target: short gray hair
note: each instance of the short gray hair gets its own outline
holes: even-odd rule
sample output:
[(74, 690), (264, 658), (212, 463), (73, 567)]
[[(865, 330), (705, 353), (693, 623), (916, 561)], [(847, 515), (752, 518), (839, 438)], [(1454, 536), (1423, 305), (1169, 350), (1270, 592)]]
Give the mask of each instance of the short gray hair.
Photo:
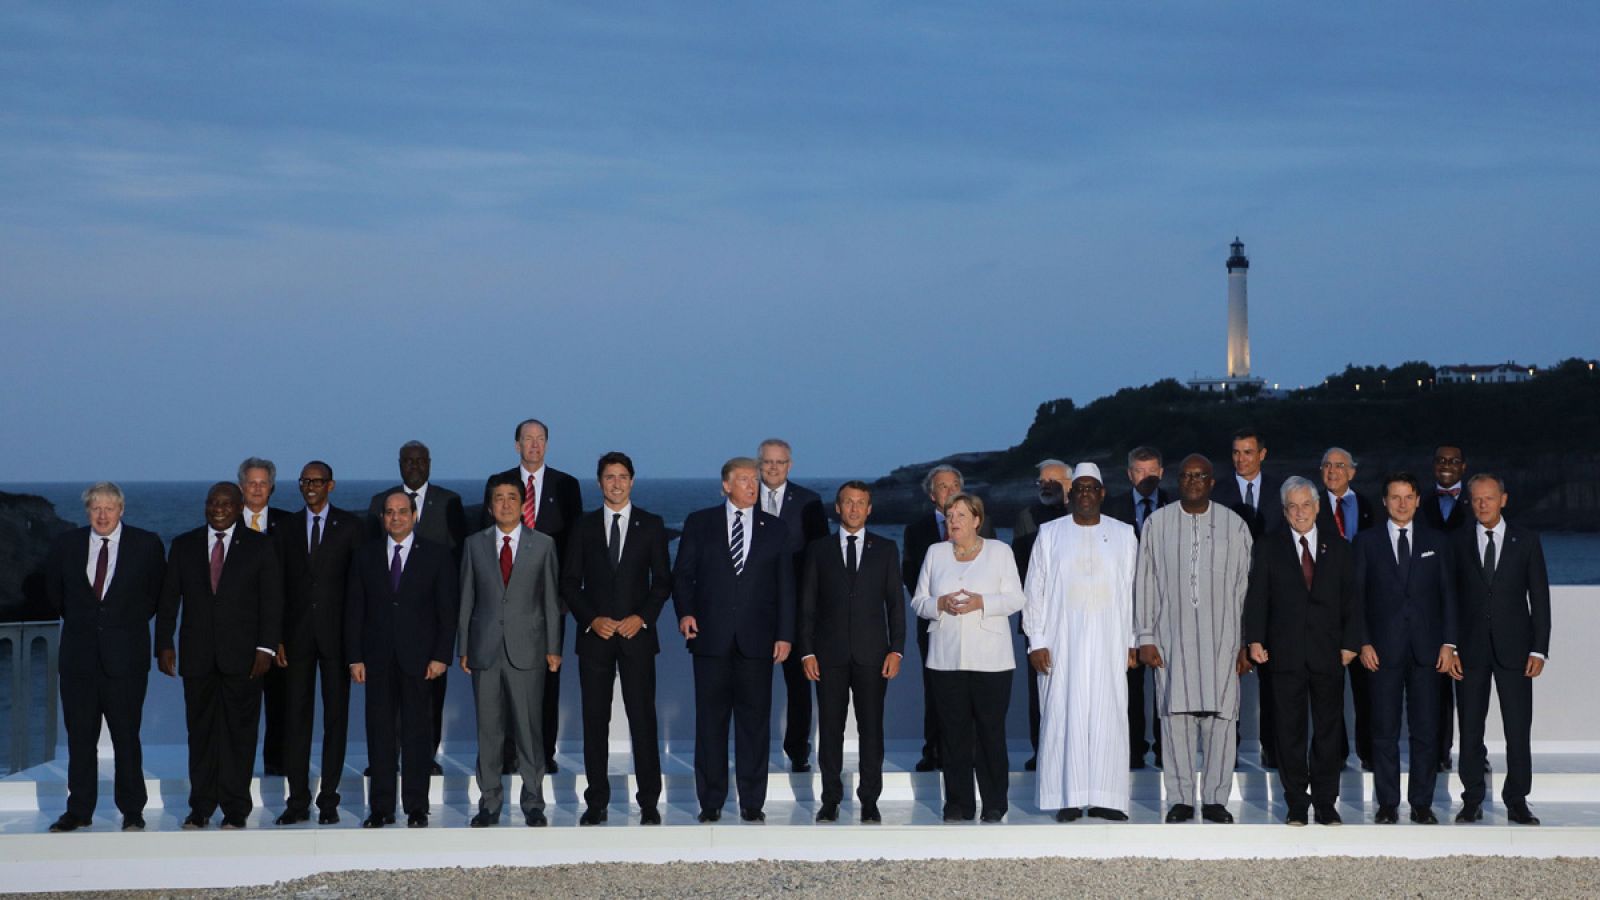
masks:
[(86, 511), (96, 498), (108, 498), (116, 502), (119, 507), (125, 508), (125, 498), (121, 489), (116, 483), (108, 481), (102, 481), (94, 484), (82, 492), (81, 498)]
[(1047, 458), (1036, 464), (1036, 469), (1041, 470), (1050, 466), (1059, 466), (1071, 470), (1072, 466), (1061, 460), (1054, 458)]
[(759, 472), (759, 462), (753, 458), (741, 456), (736, 456), (725, 462), (721, 469), (721, 481), (727, 481), (736, 470), (749, 470)]
[(1336, 453), (1340, 453), (1346, 456), (1349, 460), (1349, 467), (1354, 470), (1359, 468), (1356, 458), (1347, 450), (1341, 447), (1334, 446), (1325, 450), (1321, 458), (1319, 466), (1327, 464), (1331, 454)]
[(946, 464), (941, 464), (933, 467), (926, 473), (922, 482), (922, 487), (925, 494), (931, 495), (932, 483), (937, 476), (943, 473), (952, 473), (957, 479), (959, 488), (964, 486), (964, 478), (961, 472), (953, 466)]
[(758, 455), (761, 450), (768, 446), (775, 446), (780, 447), (792, 455), (792, 449), (789, 443), (783, 439), (774, 437), (770, 437), (760, 442), (758, 446)]
[(1318, 489), (1312, 482), (1302, 476), (1291, 476), (1285, 479), (1280, 489), (1280, 502), (1287, 507), (1291, 493), (1303, 489), (1309, 491), (1313, 500), (1320, 508), (1320, 497)]
[(1501, 494), (1507, 493), (1504, 480), (1498, 475), (1490, 472), (1479, 472), (1467, 480), (1467, 488), (1469, 496), (1472, 486), (1476, 483), (1492, 481), (1497, 485)]
[(242, 486), (247, 471), (258, 468), (266, 470), (268, 474), (269, 486), (275, 487), (276, 467), (272, 460), (251, 456), (240, 463), (237, 474), (238, 482)]
[(1159, 467), (1164, 467), (1163, 456), (1159, 450), (1151, 446), (1143, 445), (1129, 451), (1127, 458), (1127, 466), (1131, 469), (1136, 462), (1153, 460)]

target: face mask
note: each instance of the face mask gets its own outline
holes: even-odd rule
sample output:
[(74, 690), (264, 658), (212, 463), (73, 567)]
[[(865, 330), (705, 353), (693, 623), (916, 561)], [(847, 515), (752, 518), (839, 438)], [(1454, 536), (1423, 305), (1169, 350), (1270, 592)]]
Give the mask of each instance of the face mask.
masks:
[(1064, 493), (1062, 485), (1058, 482), (1052, 481), (1046, 481), (1039, 485), (1038, 493), (1040, 504), (1055, 507), (1064, 505)]

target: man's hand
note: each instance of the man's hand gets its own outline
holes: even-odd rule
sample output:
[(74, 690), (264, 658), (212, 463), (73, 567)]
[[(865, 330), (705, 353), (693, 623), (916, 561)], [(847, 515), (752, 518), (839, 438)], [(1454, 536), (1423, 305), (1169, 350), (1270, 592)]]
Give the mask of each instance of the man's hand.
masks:
[(616, 623), (615, 631), (626, 639), (633, 639), (644, 627), (644, 622), (641, 616), (631, 615)]
[(1138, 651), (1133, 649), (1128, 650), (1127, 669), (1131, 671), (1139, 665), (1138, 655)]
[(698, 628), (696, 620), (694, 616), (684, 616), (680, 618), (679, 629), (680, 632), (686, 640), (695, 638), (698, 634)]
[(616, 620), (601, 616), (597, 616), (590, 622), (590, 630), (604, 640), (609, 640), (617, 630), (619, 624)]
[(1257, 664), (1264, 664), (1269, 662), (1270, 654), (1262, 644), (1258, 642), (1253, 642), (1248, 645), (1249, 654), (1253, 662)]
[(288, 662), (284, 644), (280, 643), (277, 648), (276, 657), (276, 665), (281, 668), (287, 666)]
[(897, 653), (891, 652), (886, 655), (881, 672), (883, 678), (890, 680), (894, 679), (898, 674), (901, 664), (901, 655)]
[(1526, 677), (1532, 678), (1536, 678), (1541, 674), (1545, 664), (1545, 660), (1539, 657), (1531, 655), (1528, 658), (1525, 670)]
[(272, 652), (258, 649), (255, 654), (249, 677), (252, 679), (259, 678), (266, 674), (273, 666), (277, 655)]
[(545, 658), (547, 666), (549, 672), (558, 672), (561, 666), (562, 658), (560, 654), (547, 654)]
[(1156, 645), (1150, 644), (1140, 646), (1138, 653), (1139, 661), (1145, 666), (1158, 669), (1164, 668), (1164, 661)]
[(1459, 658), (1454, 648), (1448, 645), (1441, 645), (1435, 671), (1449, 675), (1458, 681), (1462, 678)]
[(461, 670), (468, 675), (473, 674), (468, 664), (468, 658), (466, 655), (462, 655), (459, 662)]
[(784, 641), (776, 641), (774, 645), (773, 658), (774, 664), (782, 664), (788, 657), (791, 650), (791, 646), (790, 642)]
[(1360, 660), (1362, 665), (1369, 671), (1375, 672), (1379, 670), (1380, 665), (1380, 661), (1375, 649), (1372, 645), (1367, 644), (1362, 646), (1360, 653)]
[(157, 652), (157, 662), (159, 671), (170, 677), (176, 675), (176, 654), (174, 649), (164, 649)]
[(429, 661), (425, 674), (425, 680), (434, 680), (445, 674), (448, 668), (447, 663), (438, 661)]
[(1028, 656), (1029, 663), (1036, 674), (1049, 675), (1052, 665), (1051, 653), (1047, 647), (1029, 651)]
[(802, 668), (806, 678), (810, 681), (815, 682), (820, 680), (820, 668), (815, 655), (804, 657), (801, 662)]
[(1248, 651), (1244, 648), (1239, 649), (1236, 659), (1236, 674), (1241, 676), (1253, 670), (1253, 668)]
[(357, 684), (364, 684), (366, 681), (366, 669), (364, 663), (352, 663), (349, 667), (352, 681)]
[(1358, 655), (1355, 651), (1341, 650), (1341, 666), (1348, 666)]

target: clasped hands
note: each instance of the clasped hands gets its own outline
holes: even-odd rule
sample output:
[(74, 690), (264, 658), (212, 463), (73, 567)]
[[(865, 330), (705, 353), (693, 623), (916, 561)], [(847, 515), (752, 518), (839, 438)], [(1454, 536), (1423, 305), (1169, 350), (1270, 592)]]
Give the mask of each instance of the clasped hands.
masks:
[(591, 620), (590, 630), (604, 640), (608, 640), (614, 635), (619, 634), (626, 639), (630, 639), (637, 635), (644, 627), (644, 623), (641, 617), (637, 615), (630, 615), (623, 619), (618, 620), (603, 616), (598, 616)]
[(971, 593), (963, 589), (941, 595), (937, 601), (937, 610), (942, 613), (946, 613), (957, 616), (981, 610), (985, 607), (982, 594)]

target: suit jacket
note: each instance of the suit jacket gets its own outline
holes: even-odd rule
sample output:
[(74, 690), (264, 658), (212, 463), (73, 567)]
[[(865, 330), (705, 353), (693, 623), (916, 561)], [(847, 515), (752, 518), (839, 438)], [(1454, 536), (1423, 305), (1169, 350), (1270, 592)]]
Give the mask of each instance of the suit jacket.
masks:
[[(415, 527), (415, 533), (420, 537), (448, 549), (459, 564), (461, 545), (466, 536), (468, 529), (460, 496), (454, 492), (430, 482)], [(387, 537), (382, 520), (384, 498), (388, 490), (374, 495), (369, 505), (368, 518), (369, 539), (380, 541)], [(405, 490), (404, 485), (395, 485), (396, 489)]]
[[(569, 546), (571, 532), (583, 514), (581, 490), (578, 481), (571, 475), (546, 465), (536, 519), (536, 530), (551, 537), (555, 543), (559, 560), (564, 568), (567, 564), (566, 554)], [(493, 524), (489, 501), (490, 485), (496, 477), (509, 477), (522, 481), (521, 470), (519, 465), (486, 480), (483, 510), (479, 527), (488, 527)]]
[(1279, 494), (1282, 482), (1262, 471), (1258, 488), (1257, 505), (1253, 510), (1245, 503), (1235, 473), (1231, 472), (1217, 477), (1212, 496), (1213, 500), (1231, 509), (1243, 519), (1249, 527), (1253, 539), (1259, 539), (1263, 534), (1272, 532), (1284, 525), (1283, 506)]
[(1496, 544), (1497, 560), (1492, 579), (1484, 576), (1477, 541), (1478, 523), (1461, 528), (1451, 535), (1457, 575), (1456, 584), (1459, 604), (1458, 651), (1464, 666), (1485, 665), (1491, 657), (1501, 667), (1522, 670), (1529, 654), (1536, 652), (1548, 657), (1551, 622), (1549, 583), (1541, 541), (1535, 532), (1507, 521), (1505, 538)]
[(900, 582), (899, 552), (893, 541), (864, 530), (864, 540), (859, 541), (857, 571), (847, 571), (837, 532), (817, 539), (808, 545), (803, 561), (796, 651), (798, 658), (815, 655), (821, 667), (841, 666), (851, 663), (880, 667), (889, 652), (904, 654), (906, 600)]
[[(634, 504), (628, 519), (628, 528), (616, 568), (611, 565), (608, 544), (608, 511), (604, 506), (583, 515), (572, 532), (565, 563), (561, 570), (562, 599), (572, 612), (577, 628), (576, 651), (580, 656), (610, 650), (627, 655), (659, 653), (657, 621), (672, 589), (668, 534), (662, 518)], [(615, 635), (607, 641), (590, 631), (590, 623), (599, 616), (620, 620), (638, 614), (647, 627), (630, 639)]]
[(678, 617), (695, 616), (699, 635), (688, 642), (691, 654), (723, 658), (737, 652), (747, 658), (769, 657), (776, 641), (794, 641), (796, 612), (795, 581), (787, 545), (787, 531), (781, 520), (755, 508), (748, 511), (753, 522), (746, 526), (746, 560), (742, 573), (736, 573), (729, 552), (725, 503), (691, 513), (684, 524), (673, 574), (673, 600)]
[(1470, 498), (1463, 481), (1461, 494), (1456, 500), (1448, 517), (1443, 514), (1436, 487), (1426, 488), (1420, 503), (1420, 513), (1430, 527), (1437, 531), (1448, 533), (1453, 532), (1462, 526), (1475, 521), (1471, 511)]
[[(177, 536), (172, 543), (156, 620), (155, 639), (157, 652), (174, 649), (174, 630), (178, 631), (179, 674), (186, 677), (218, 672), (228, 675), (249, 675), (258, 648), (276, 648), (282, 639), (283, 593), (283, 571), (273, 538), (239, 523), (233, 528), (217, 590), (213, 593), (210, 584), (211, 528), (201, 527)], [(178, 620), (181, 607), (181, 629)]]
[[(785, 486), (779, 517), (788, 528), (787, 549), (791, 555), (797, 584), (805, 553), (810, 543), (829, 534), (828, 520), (820, 496), (814, 491), (787, 481)], [(761, 499), (765, 499), (767, 489), (764, 484), (759, 487)]]
[(564, 623), (558, 595), (557, 556), (554, 542), (547, 536), (519, 524), (520, 534), (509, 581), (503, 581), (499, 561), (501, 534), (497, 525), (469, 535), (464, 545), (460, 577), (460, 604), (458, 626), (462, 652), (471, 668), (488, 670), (505, 658), (514, 668), (525, 670), (545, 667), (545, 655), (561, 655)]
[[(261, 533), (267, 534), (276, 538), (287, 523), (292, 523), (296, 516), (288, 511), (269, 506), (266, 511), (267, 512), (265, 526)], [(248, 530), (254, 530), (249, 528), (250, 510), (242, 505), (239, 524)]]
[(87, 572), (90, 559), (89, 547), (92, 530), (87, 527), (74, 529), (55, 538), (45, 564), (47, 598), (63, 621), (58, 658), (59, 673), (72, 676), (137, 676), (149, 671), (151, 659), (150, 621), (157, 611), (166, 567), (164, 548), (157, 534), (123, 524), (113, 578), (105, 586), (104, 600), (97, 598)]
[(1341, 650), (1360, 652), (1364, 632), (1351, 545), (1319, 527), (1312, 588), (1307, 591), (1300, 561), (1299, 535), (1286, 525), (1253, 544), (1251, 568), (1244, 611), (1244, 643), (1261, 643), (1268, 651), (1273, 672), (1304, 671), (1320, 674), (1339, 674), (1343, 668)]
[(386, 540), (368, 540), (358, 551), (350, 570), (346, 596), (344, 637), (347, 661), (352, 664), (397, 658), (408, 676), (422, 677), (429, 662), (451, 662), (457, 624), (458, 591), (456, 563), (445, 546), (417, 536), (403, 570), (398, 591), (391, 588)]
[(1458, 643), (1456, 575), (1448, 536), (1420, 525), (1414, 517), (1407, 535), (1411, 551), (1406, 578), (1402, 581), (1387, 523), (1358, 534), (1352, 545), (1356, 560), (1356, 582), (1363, 610), (1366, 633), (1364, 642), (1373, 646), (1382, 665), (1399, 662), (1407, 651), (1418, 665), (1435, 665), (1441, 645)]
[[(1131, 490), (1128, 493), (1109, 498), (1103, 503), (1102, 513), (1134, 527), (1137, 535), (1143, 529), (1137, 522), (1135, 507), (1135, 491)], [(1154, 509), (1158, 510), (1173, 501), (1172, 496), (1164, 489), (1158, 487), (1155, 499)]]
[(282, 554), (285, 576), (285, 603), (283, 641), (290, 659), (319, 647), (325, 655), (342, 658), (344, 653), (343, 634), (345, 597), (350, 566), (365, 537), (363, 523), (356, 514), (328, 504), (324, 509), (320, 541), (315, 553), (310, 552), (304, 509), (288, 517), (289, 521), (279, 525), (276, 535), (278, 550)]
[[(902, 581), (907, 592), (914, 592), (928, 550), (932, 545), (942, 542), (936, 514), (930, 510), (927, 514), (914, 520), (906, 526), (903, 536), (906, 553), (902, 559)], [(985, 538), (995, 538), (995, 532), (990, 520), (986, 518), (980, 522), (979, 536)]]
[[(1387, 521), (1387, 515), (1380, 507), (1371, 503), (1365, 495), (1355, 492), (1357, 501), (1357, 536), (1370, 528), (1376, 529)], [(1331, 536), (1341, 534), (1335, 520), (1328, 491), (1318, 480), (1312, 480), (1318, 492), (1319, 508), (1316, 521), (1319, 537), (1324, 531)]]

